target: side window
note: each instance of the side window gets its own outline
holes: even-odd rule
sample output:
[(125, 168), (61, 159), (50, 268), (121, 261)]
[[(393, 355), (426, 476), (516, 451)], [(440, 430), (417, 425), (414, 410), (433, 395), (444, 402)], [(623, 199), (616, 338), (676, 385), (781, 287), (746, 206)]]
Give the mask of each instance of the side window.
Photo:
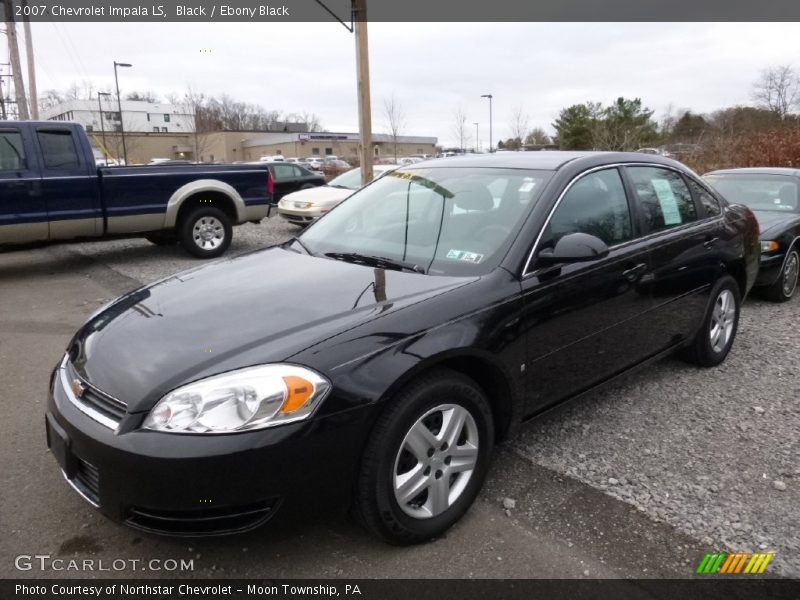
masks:
[(721, 208), (717, 199), (701, 186), (694, 181), (689, 180), (690, 187), (703, 208), (707, 216), (717, 216), (721, 214)]
[(632, 227), (631, 216), (622, 180), (617, 169), (608, 169), (589, 174), (582, 178), (572, 186), (563, 198), (553, 215), (543, 238), (543, 247), (552, 246), (563, 236), (572, 233), (586, 233), (598, 237), (610, 246), (630, 240), (632, 236)]
[(679, 226), (685, 223), (695, 221), (697, 217), (695, 204), (687, 186), (680, 174), (672, 170), (655, 167), (628, 167), (628, 172), (634, 187), (636, 202), (642, 217), (643, 235)]
[(280, 180), (287, 179), (294, 177), (294, 173), (292, 165), (284, 164), (275, 164), (274, 168), (274, 172), (276, 180)]
[(20, 133), (15, 131), (0, 132), (0, 171), (14, 171), (26, 169), (27, 165), (22, 138)]
[(291, 165), (291, 167), (292, 173), (294, 177), (302, 177), (306, 176), (307, 173), (301, 168), (297, 166), (293, 165)]
[(44, 160), (45, 167), (52, 169), (61, 169), (78, 168), (80, 165), (78, 155), (73, 138), (72, 133), (67, 130), (55, 130), (51, 131), (38, 131), (37, 134), (42, 153)]

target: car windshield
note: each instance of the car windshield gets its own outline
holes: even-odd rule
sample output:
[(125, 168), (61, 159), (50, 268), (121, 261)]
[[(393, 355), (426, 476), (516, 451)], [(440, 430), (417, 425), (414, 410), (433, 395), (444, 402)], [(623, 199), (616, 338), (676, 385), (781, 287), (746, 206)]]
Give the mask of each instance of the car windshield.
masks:
[(711, 174), (703, 177), (709, 183), (731, 202), (743, 204), (754, 210), (761, 210), (791, 212), (798, 212), (798, 190), (797, 179), (791, 176), (772, 174)]
[(303, 233), (299, 240), (312, 254), (389, 268), (404, 268), (433, 275), (471, 276), (487, 273), (499, 264), (552, 173), (547, 171), (487, 168), (409, 168), (389, 172), (353, 195)]

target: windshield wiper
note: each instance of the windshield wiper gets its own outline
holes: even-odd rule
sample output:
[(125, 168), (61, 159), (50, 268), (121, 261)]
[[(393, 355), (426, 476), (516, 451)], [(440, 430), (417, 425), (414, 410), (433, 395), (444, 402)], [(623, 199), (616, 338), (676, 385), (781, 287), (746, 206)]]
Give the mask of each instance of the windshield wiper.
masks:
[(425, 269), (416, 264), (408, 263), (384, 257), (365, 255), (353, 252), (327, 252), (325, 256), (338, 260), (382, 268), (411, 271), (417, 273), (425, 274)]

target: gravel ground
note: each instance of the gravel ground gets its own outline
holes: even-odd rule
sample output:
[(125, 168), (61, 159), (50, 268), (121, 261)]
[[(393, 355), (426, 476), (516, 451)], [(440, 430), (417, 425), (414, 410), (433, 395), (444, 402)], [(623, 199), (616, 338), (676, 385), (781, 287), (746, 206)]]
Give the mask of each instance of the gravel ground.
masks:
[(580, 480), (634, 506), (657, 521), (664, 521), (716, 549), (777, 552), (772, 571), (795, 577), (800, 577), (800, 376), (795, 368), (800, 339), (797, 315), (800, 303), (797, 298), (782, 306), (751, 298), (745, 303), (734, 348), (725, 363), (716, 369), (702, 370), (670, 358), (524, 429), (513, 445), (517, 451), (537, 463)]
[[(776, 551), (772, 571), (800, 577), (800, 379), (795, 366), (800, 340), (797, 315), (800, 302), (798, 298), (782, 306), (751, 298), (744, 305), (738, 338), (727, 361), (716, 369), (700, 370), (673, 359), (661, 361), (646, 370), (523, 429), (513, 446), (518, 453), (541, 465), (584, 482), (634, 506), (653, 519), (666, 522), (715, 549)], [(199, 264), (178, 246), (165, 249), (137, 239), (58, 246), (91, 256), (120, 273), (144, 283)], [(248, 224), (236, 228), (228, 257), (274, 244), (297, 234), (298, 229), (277, 217), (258, 225)]]

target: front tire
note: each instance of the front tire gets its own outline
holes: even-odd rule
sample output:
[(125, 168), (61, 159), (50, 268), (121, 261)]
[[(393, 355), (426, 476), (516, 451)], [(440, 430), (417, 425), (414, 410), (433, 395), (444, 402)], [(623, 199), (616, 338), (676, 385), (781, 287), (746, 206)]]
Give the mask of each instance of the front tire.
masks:
[(703, 322), (694, 340), (687, 350), (686, 357), (689, 362), (704, 367), (712, 367), (721, 364), (727, 356), (733, 344), (738, 328), (741, 303), (741, 296), (737, 282), (730, 276), (723, 276), (712, 288), (711, 297), (712, 301), (706, 312)]
[(179, 238), (182, 246), (190, 253), (199, 258), (214, 258), (223, 254), (230, 245), (232, 237), (232, 226), (230, 218), (222, 211), (212, 206), (202, 206), (191, 211), (182, 221), (179, 228)]
[(463, 516), (473, 502), (481, 488), (489, 465), (494, 443), (494, 429), (492, 413), (486, 395), (471, 379), (450, 370), (440, 369), (425, 375), (405, 388), (389, 400), (390, 404), (377, 422), (364, 451), (356, 490), (355, 513), (365, 527), (392, 544), (405, 545), (423, 542), (443, 533)]
[(764, 296), (768, 299), (775, 302), (785, 302), (790, 300), (793, 296), (797, 288), (798, 280), (798, 275), (800, 272), (800, 255), (797, 248), (793, 248), (789, 251), (777, 280), (770, 286), (764, 289)]

